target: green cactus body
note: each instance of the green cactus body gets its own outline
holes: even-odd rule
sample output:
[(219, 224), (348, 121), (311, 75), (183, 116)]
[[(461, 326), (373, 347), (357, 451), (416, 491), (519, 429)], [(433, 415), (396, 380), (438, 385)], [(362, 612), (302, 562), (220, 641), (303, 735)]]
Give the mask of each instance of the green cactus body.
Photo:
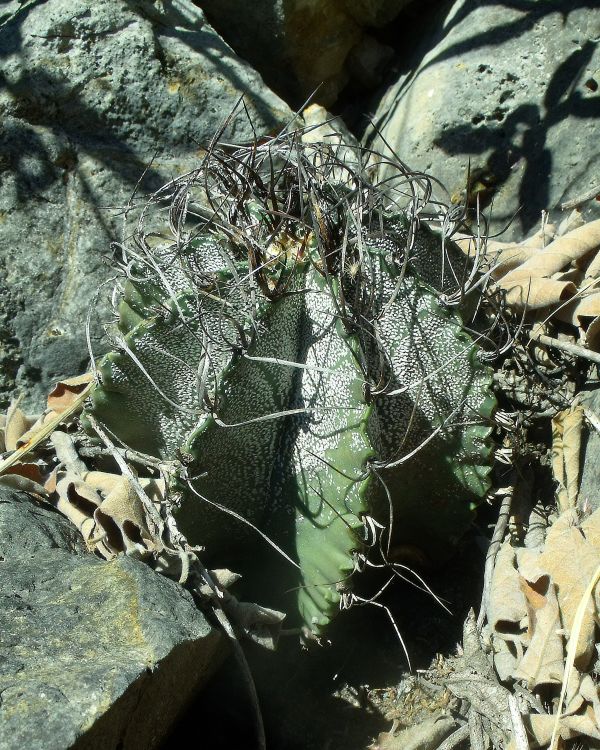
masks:
[[(491, 374), (477, 359), (478, 347), (464, 329), (459, 314), (439, 301), (445, 289), (439, 239), (422, 227), (410, 255), (405, 257), (406, 227), (396, 214), (382, 211), (374, 223), (344, 220), (348, 210), (321, 188), (318, 201), (298, 180), (298, 169), (291, 169), (293, 185), (269, 182), (262, 202), (238, 197), (227, 205), (227, 218), (207, 219), (189, 240), (135, 255), (129, 261), (119, 309), (119, 348), (102, 359), (90, 412), (130, 447), (166, 459), (184, 457), (195, 493), (180, 482), (174, 486), (180, 497), (174, 517), (190, 543), (204, 545), (208, 560), (222, 566), (251, 555), (260, 542), (254, 530), (218, 508), (223, 505), (274, 538), (297, 563), (297, 607), (303, 623), (319, 634), (340, 606), (340, 591), (348, 586), (356, 566), (356, 553), (364, 550), (364, 517), (373, 515), (385, 526), (393, 518), (392, 544), (412, 544), (434, 559), (442, 557), (471, 523), (472, 507), (488, 490), (490, 417), (495, 403), (490, 391)], [(282, 194), (296, 196), (296, 211), (281, 211)]]
[[(392, 499), (395, 544), (419, 545), (425, 539), (429, 561), (442, 561), (472, 520), (472, 510), (468, 502), (455, 502), (459, 498), (480, 499), (488, 489), (491, 447), (489, 441), (490, 423), (496, 399), (489, 393), (490, 373), (477, 359), (477, 349), (469, 335), (464, 331), (459, 316), (440, 304), (436, 291), (415, 277), (407, 276), (402, 280), (401, 292), (395, 294), (399, 270), (387, 261), (385, 251), (372, 252), (377, 297), (371, 302), (378, 312), (377, 329), (378, 346), (369, 347), (369, 328), (365, 324), (363, 342), (374, 381), (384, 380), (389, 384), (387, 395), (376, 398), (369, 424), (369, 435), (382, 466), (378, 473), (382, 482), (373, 485), (370, 507), (378, 518), (385, 518), (389, 495)], [(377, 364), (380, 346), (387, 352), (388, 362), (382, 367)]]

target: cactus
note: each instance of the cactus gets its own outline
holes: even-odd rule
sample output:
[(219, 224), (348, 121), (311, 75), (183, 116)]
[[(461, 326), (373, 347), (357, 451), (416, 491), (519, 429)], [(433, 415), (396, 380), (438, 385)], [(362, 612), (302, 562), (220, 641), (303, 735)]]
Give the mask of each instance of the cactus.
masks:
[(385, 528), (385, 548), (406, 544), (419, 547), (432, 559), (441, 559), (471, 523), (473, 505), (487, 492), (490, 459), (491, 373), (478, 356), (479, 348), (456, 309), (465, 262), (459, 251), (416, 218), (415, 204), (402, 212), (382, 190), (368, 183), (362, 165), (336, 162), (334, 148), (282, 138), (250, 147), (213, 148), (196, 171), (170, 183), (153, 196), (139, 225), (144, 228), (153, 211), (163, 205), (169, 213), (169, 237), (141, 230), (122, 251), (123, 279), (118, 289), (118, 331), (113, 330), (115, 349), (101, 360), (90, 412), (130, 447), (156, 457), (183, 461), (188, 479), (174, 481), (176, 525), (190, 543), (204, 546), (206, 559), (220, 566), (252, 558), (259, 539), (251, 524), (273, 539), (296, 564), (297, 608), (304, 624), (319, 634), (334, 614), (369, 544), (365, 530), (373, 517)]

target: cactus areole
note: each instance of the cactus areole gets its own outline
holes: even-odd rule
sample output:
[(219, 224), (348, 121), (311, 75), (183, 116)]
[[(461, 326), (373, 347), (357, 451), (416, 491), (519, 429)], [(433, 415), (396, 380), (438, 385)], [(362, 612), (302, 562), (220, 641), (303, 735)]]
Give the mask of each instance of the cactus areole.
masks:
[[(293, 567), (296, 616), (317, 635), (335, 613), (373, 545), (385, 555), (399, 545), (418, 547), (431, 560), (441, 559), (470, 525), (473, 506), (487, 493), (490, 456), (491, 372), (482, 362), (475, 336), (466, 332), (460, 311), (466, 262), (450, 240), (431, 230), (420, 215), (424, 205), (414, 192), (401, 211), (389, 191), (369, 183), (358, 152), (354, 163), (338, 160), (335, 145), (303, 144), (299, 137), (281, 137), (257, 146), (211, 148), (198, 169), (158, 190), (145, 207), (134, 239), (120, 246), (122, 275), (117, 287), (118, 322), (110, 330), (115, 349), (98, 363), (98, 380), (89, 412), (129, 447), (161, 459), (182, 461), (187, 470), (171, 486), (176, 524), (190, 544), (201, 545), (213, 566), (228, 567), (231, 559), (251, 559), (265, 542), (255, 528), (274, 541), (296, 565), (281, 557), (281, 565)], [(272, 570), (265, 578), (272, 586), (277, 577)]]

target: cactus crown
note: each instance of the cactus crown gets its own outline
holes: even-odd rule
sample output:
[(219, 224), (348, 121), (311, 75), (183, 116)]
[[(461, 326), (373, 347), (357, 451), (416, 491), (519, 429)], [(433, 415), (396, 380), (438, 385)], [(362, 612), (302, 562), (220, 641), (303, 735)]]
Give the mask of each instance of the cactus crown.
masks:
[(450, 241), (430, 230), (423, 219), (430, 186), (422, 177), (404, 174), (393, 188), (369, 183), (367, 154), (332, 144), (306, 144), (297, 133), (246, 147), (211, 147), (198, 169), (162, 187), (144, 208), (134, 239), (120, 246), (122, 276), (116, 293), (118, 322), (111, 330), (115, 349), (101, 360), (91, 412), (128, 446), (160, 458), (185, 460), (190, 481), (175, 483), (177, 525), (191, 543), (204, 545), (207, 558), (221, 566), (251, 558), (258, 536), (240, 517), (270, 536), (296, 565), (297, 610), (311, 631), (319, 633), (340, 606), (351, 599), (349, 579), (365, 559), (374, 517), (385, 530), (383, 551), (401, 543), (421, 547), (430, 558), (442, 557), (471, 522), (471, 507), (488, 491), (490, 417), (495, 403), (490, 391), (491, 373), (478, 359), (478, 345), (463, 327), (459, 309), (464, 299), (465, 260)]

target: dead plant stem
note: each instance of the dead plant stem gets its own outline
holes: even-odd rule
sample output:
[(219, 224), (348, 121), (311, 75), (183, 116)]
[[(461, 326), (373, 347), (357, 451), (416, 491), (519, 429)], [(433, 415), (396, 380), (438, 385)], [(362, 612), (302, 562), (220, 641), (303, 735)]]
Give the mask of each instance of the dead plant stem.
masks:
[(507, 493), (502, 502), (500, 509), (498, 518), (488, 550), (485, 564), (484, 583), (481, 606), (477, 622), (477, 629), (480, 633), (488, 613), (489, 597), (496, 558), (505, 534), (510, 515), (512, 499), (514, 491), (514, 487), (507, 488)]
[(468, 724), (465, 724), (456, 730), (438, 746), (437, 750), (452, 750), (465, 740), (469, 738), (469, 734), (470, 732)]
[(554, 348), (595, 363), (600, 365), (600, 353), (594, 352), (582, 346), (564, 341), (533, 331), (528, 334), (531, 340)]
[(561, 210), (568, 210), (576, 208), (584, 203), (597, 197), (600, 192), (600, 184), (595, 185), (589, 190), (583, 194), (561, 204)]
[(513, 726), (513, 737), (515, 750), (529, 750), (529, 744), (526, 730), (524, 726), (521, 714), (516, 697), (511, 693), (508, 694), (508, 701), (511, 721)]

